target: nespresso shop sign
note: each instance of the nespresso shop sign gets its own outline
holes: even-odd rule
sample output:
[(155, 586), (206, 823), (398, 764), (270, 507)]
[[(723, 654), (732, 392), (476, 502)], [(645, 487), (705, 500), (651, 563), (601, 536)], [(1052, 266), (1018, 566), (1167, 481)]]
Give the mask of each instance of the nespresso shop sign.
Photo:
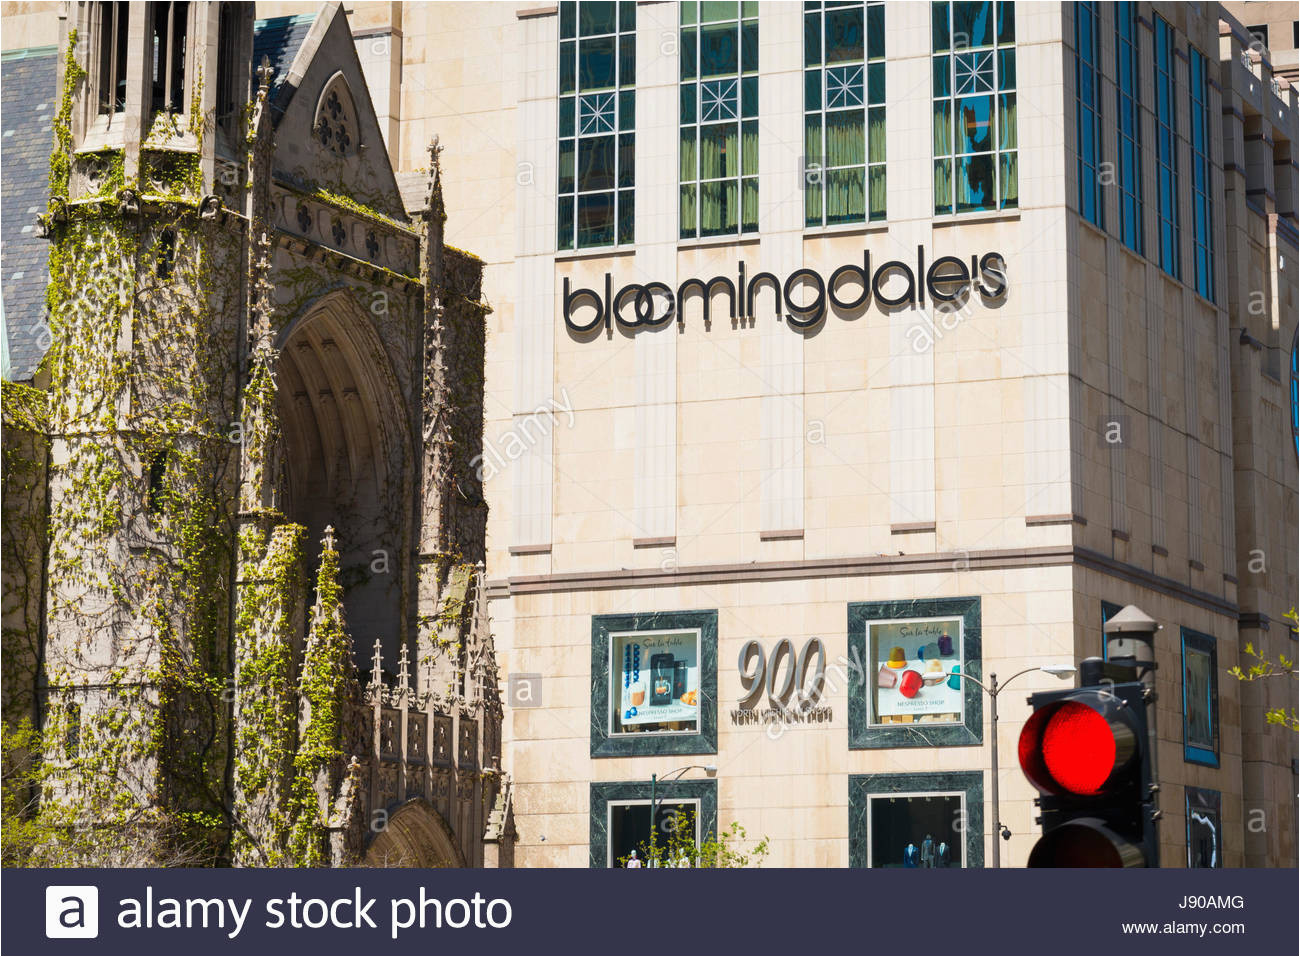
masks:
[[(971, 255), (969, 259), (945, 255), (928, 262), (924, 247), (918, 245), (915, 264), (897, 260), (884, 261), (873, 270), (871, 253), (864, 250), (862, 264), (843, 264), (826, 277), (808, 267), (795, 270), (782, 281), (776, 274), (764, 271), (747, 278), (745, 264), (739, 262), (736, 277), (690, 278), (674, 289), (664, 282), (628, 283), (615, 291), (610, 273), (604, 275), (604, 293), (590, 288), (572, 288), (568, 276), (563, 281), (563, 318), (568, 329), (576, 335), (592, 334), (601, 328), (663, 327), (675, 320), (684, 326), (688, 299), (699, 299), (699, 312), (707, 326), (710, 321), (713, 296), (726, 295), (730, 320), (752, 320), (764, 290), (769, 290), (778, 320), (784, 316), (793, 328), (804, 329), (815, 327), (825, 319), (829, 307), (842, 314), (857, 314), (872, 302), (887, 310), (925, 306), (927, 294), (936, 309), (956, 309), (976, 293), (985, 302), (996, 302), (1007, 293), (1006, 259), (998, 252)], [(850, 299), (840, 295), (846, 286), (854, 291)]]

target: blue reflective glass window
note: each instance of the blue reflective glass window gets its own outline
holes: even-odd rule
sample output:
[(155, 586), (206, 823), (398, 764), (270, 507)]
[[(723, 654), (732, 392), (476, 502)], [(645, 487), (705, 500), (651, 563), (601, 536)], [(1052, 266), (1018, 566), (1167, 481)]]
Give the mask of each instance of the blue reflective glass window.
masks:
[(1099, 13), (1096, 2), (1079, 2), (1074, 5), (1075, 35), (1076, 44), (1075, 57), (1078, 211), (1082, 217), (1100, 227), (1104, 227), (1104, 211), (1100, 161), (1102, 145), (1100, 98)]
[(1191, 49), (1189, 57), (1192, 179), (1193, 195), (1193, 241), (1195, 272), (1195, 287), (1198, 293), (1211, 300), (1215, 300), (1214, 265), (1214, 230), (1211, 190), (1212, 171), (1209, 139), (1210, 119), (1208, 59), (1195, 49)]
[(1018, 207), (1018, 154), (1014, 3), (936, 2), (931, 5), (932, 33), (932, 137), (934, 162), (934, 207), (937, 215)]
[(825, 46), (825, 60), (827, 64), (847, 62), (858, 62), (864, 60), (864, 8), (855, 4), (854, 6), (827, 10), (824, 14)]
[(1120, 239), (1131, 249), (1140, 255), (1144, 254), (1143, 219), (1143, 200), (1141, 132), (1141, 99), (1138, 28), (1136, 4), (1131, 2), (1118, 2), (1115, 7), (1116, 90), (1116, 118), (1118, 149), (1117, 185), (1119, 190)]
[(1154, 36), (1156, 69), (1155, 73), (1158, 182), (1159, 247), (1160, 263), (1163, 269), (1176, 278), (1181, 278), (1180, 235), (1178, 196), (1177, 118), (1175, 109), (1174, 32), (1167, 22), (1156, 16)]
[[(561, 96), (558, 107), (559, 158), (557, 248), (563, 250), (631, 242), (633, 218), (631, 192), (635, 161), (635, 3), (568, 0), (560, 5), (559, 84)], [(616, 195), (614, 191), (619, 187), (629, 187)]]
[(993, 14), (994, 4), (990, 2), (968, 2), (968, 0), (958, 0), (951, 4), (952, 44), (954, 48), (978, 48), (992, 45), (994, 34)]

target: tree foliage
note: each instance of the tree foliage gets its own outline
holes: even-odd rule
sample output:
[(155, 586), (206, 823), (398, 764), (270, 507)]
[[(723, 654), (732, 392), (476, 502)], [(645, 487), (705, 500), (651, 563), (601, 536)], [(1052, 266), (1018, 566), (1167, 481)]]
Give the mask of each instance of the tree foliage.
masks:
[[(1289, 679), (1294, 683), (1300, 675), (1296, 659), (1280, 652), (1274, 658), (1255, 648), (1252, 643), (1247, 642), (1243, 648), (1243, 657), (1251, 661), (1245, 669), (1239, 665), (1229, 669), (1229, 674), (1240, 681), (1251, 682), (1273, 679)], [(1300, 731), (1300, 718), (1295, 705), (1269, 708), (1265, 713), (1266, 723), (1283, 725), (1293, 732)], [(1299, 619), (1294, 606), (1285, 616), (1289, 622), (1291, 631), (1295, 633)]]

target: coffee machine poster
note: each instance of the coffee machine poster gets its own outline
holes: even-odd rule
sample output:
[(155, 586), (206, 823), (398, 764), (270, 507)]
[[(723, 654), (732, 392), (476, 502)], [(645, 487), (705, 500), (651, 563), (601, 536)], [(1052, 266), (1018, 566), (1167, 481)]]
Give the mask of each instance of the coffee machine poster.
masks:
[(624, 726), (662, 722), (695, 721), (698, 715), (699, 683), (699, 634), (693, 631), (669, 633), (637, 633), (617, 636), (614, 641), (615, 671), (618, 677), (621, 722)]
[(960, 676), (962, 647), (960, 618), (930, 620), (909, 620), (869, 623), (869, 654), (871, 665), (868, 686), (874, 694), (874, 716), (877, 722), (889, 722), (899, 719), (910, 721), (914, 717), (929, 720), (959, 720), (963, 709), (963, 686)]

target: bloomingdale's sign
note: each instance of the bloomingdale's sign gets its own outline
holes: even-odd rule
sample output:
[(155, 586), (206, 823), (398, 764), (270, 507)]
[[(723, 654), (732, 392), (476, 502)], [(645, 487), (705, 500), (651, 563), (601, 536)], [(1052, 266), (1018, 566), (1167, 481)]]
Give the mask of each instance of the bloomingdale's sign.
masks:
[[(614, 291), (611, 273), (604, 273), (604, 294), (589, 288), (572, 289), (569, 277), (563, 279), (563, 317), (568, 330), (579, 335), (594, 333), (598, 328), (612, 329), (615, 323), (624, 328), (665, 326), (675, 318), (680, 325), (685, 325), (684, 299), (697, 291), (705, 324), (710, 324), (712, 300), (718, 289), (728, 297), (730, 319), (753, 319), (756, 299), (769, 287), (778, 320), (784, 313), (791, 326), (802, 329), (816, 326), (825, 318), (828, 305), (850, 314), (866, 307), (872, 299), (885, 309), (924, 307), (927, 293), (938, 309), (955, 307), (975, 291), (987, 303), (1004, 297), (1007, 285), (1005, 258), (998, 251), (972, 255), (968, 262), (956, 256), (941, 256), (927, 264), (924, 246), (918, 246), (915, 267), (900, 260), (886, 261), (873, 271), (870, 251), (864, 251), (861, 267), (855, 263), (839, 266), (827, 279), (812, 269), (799, 268), (782, 280), (771, 272), (760, 272), (747, 279), (744, 261), (738, 264), (736, 279), (719, 275), (707, 281), (697, 278), (684, 280), (675, 291), (664, 282), (630, 283)], [(856, 299), (840, 299), (840, 286), (849, 279), (860, 288)], [(595, 310), (586, 322), (575, 319), (574, 309), (583, 305)]]

